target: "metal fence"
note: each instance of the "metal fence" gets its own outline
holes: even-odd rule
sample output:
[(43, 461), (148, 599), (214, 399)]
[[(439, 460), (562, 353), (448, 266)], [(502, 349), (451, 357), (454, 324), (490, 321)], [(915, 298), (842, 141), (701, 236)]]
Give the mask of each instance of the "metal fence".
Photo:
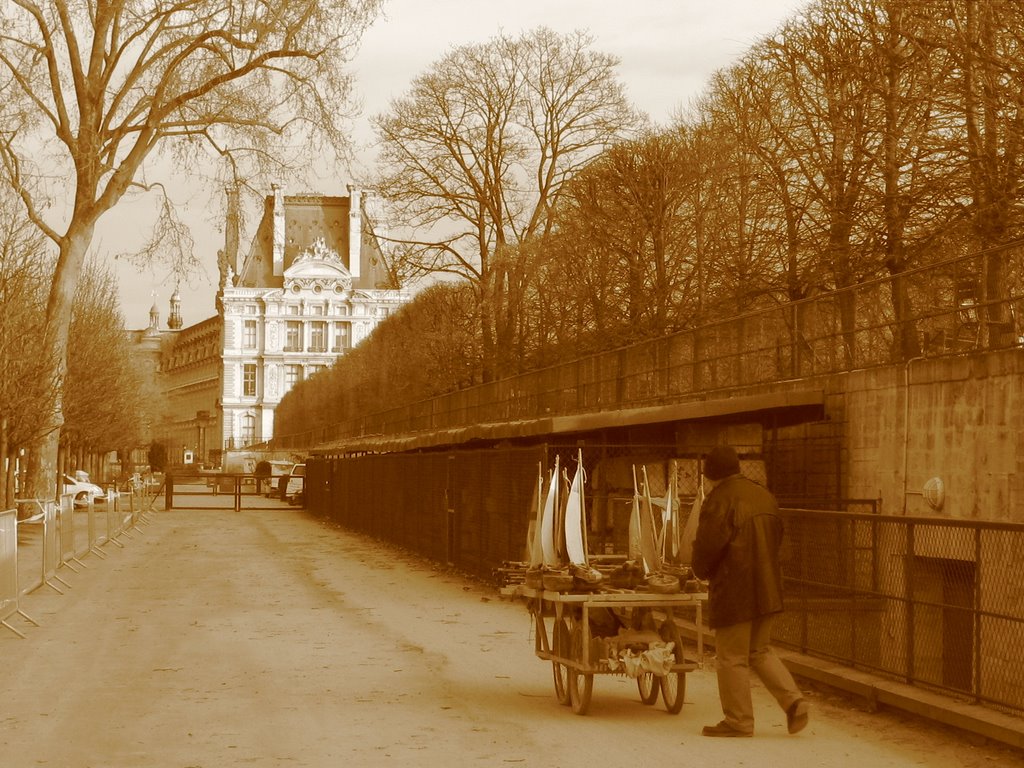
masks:
[(282, 495), (281, 476), (257, 476), (253, 473), (196, 471), (168, 471), (163, 482), (154, 492), (164, 496), (164, 509), (184, 508), (204, 510), (229, 509), (237, 512), (243, 509), (286, 509), (291, 506), (288, 500)]
[[(962, 257), (798, 301), (775, 303), (769, 308), (717, 321), (649, 341), (515, 376), (298, 434), (274, 437), (276, 447), (305, 448), (362, 436), (408, 434), (495, 423), (668, 404), (731, 389), (898, 363), (913, 358), (1020, 346), (1024, 340), (1024, 247), (1018, 244), (995, 251)], [(999, 292), (989, 287), (998, 276)]]
[(547, 457), (543, 447), (494, 451), (461, 451), (456, 454), (445, 453), (368, 455), (344, 458), (315, 458), (307, 461), (306, 504), (309, 509), (341, 524), (464, 571), (486, 578), (505, 561), (522, 559), (528, 522), (527, 515), (536, 482), (538, 464)]
[(21, 610), (19, 602), (21, 595), (18, 582), (17, 541), (17, 509), (0, 510), (0, 625), (23, 637), (25, 637), (6, 620), (17, 614), (34, 621)]
[(803, 653), (829, 659), (923, 687), (949, 692), (1017, 713), (1024, 712), (1024, 585), (1016, 576), (1024, 570), (1024, 525), (1018, 524), (785, 509), (787, 544), (783, 569), (786, 577), (786, 612), (775, 623), (775, 639)]

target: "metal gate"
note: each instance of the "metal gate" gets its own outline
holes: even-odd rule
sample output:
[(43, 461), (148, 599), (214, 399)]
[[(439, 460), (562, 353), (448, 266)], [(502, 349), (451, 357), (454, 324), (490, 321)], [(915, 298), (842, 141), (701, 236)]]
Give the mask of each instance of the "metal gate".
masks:
[(248, 510), (280, 510), (293, 508), (294, 505), (283, 499), (278, 491), (278, 477), (266, 478), (244, 473), (225, 473), (176, 472), (167, 473), (163, 489), (165, 497), (165, 509), (190, 509), (213, 510), (220, 509), (237, 511)]

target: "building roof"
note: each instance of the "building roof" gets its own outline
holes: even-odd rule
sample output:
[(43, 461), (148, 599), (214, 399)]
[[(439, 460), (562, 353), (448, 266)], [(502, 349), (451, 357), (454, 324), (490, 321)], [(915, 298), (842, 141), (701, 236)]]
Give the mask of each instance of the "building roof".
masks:
[[(362, 212), (361, 196), (330, 196), (317, 194), (283, 195), (276, 193), (265, 197), (263, 214), (247, 255), (238, 270), (238, 278), (234, 285), (240, 287), (279, 288), (284, 286), (283, 271), (289, 268), (299, 255), (313, 248), (319, 238), (329, 250), (336, 251), (353, 277), (353, 288), (371, 289), (388, 286), (382, 284), (386, 279), (377, 238), (363, 223), (366, 219)], [(283, 245), (283, 263), (276, 271), (274, 263), (275, 227), (284, 227), (278, 235)], [(359, 228), (357, 249), (351, 248), (350, 231), (353, 221)], [(352, 216), (353, 197), (359, 206), (358, 215)], [(352, 252), (358, 252), (359, 264), (353, 264)], [(278, 204), (283, 206), (283, 211), (277, 211)]]

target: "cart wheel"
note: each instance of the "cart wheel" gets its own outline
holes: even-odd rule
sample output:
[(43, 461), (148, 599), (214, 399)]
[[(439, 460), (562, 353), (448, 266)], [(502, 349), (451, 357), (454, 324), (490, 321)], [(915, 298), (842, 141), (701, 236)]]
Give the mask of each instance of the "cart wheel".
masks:
[[(568, 675), (568, 685), (572, 709), (575, 714), (582, 715), (586, 714), (591, 699), (593, 682), (593, 673), (582, 673), (575, 665), (567, 669)], [(581, 664), (583, 659), (582, 636), (582, 625), (577, 623), (572, 632), (572, 659), (576, 662)]]
[[(660, 680), (662, 696), (666, 710), (671, 714), (678, 714), (681, 710), (685, 698), (686, 682), (686, 672), (671, 671)], [(662, 623), (660, 634), (665, 641), (674, 643), (673, 648), (673, 655), (675, 659), (675, 664), (683, 664), (684, 658), (680, 633), (674, 620), (671, 616)]]
[(637, 681), (641, 702), (646, 705), (652, 705), (657, 701), (660, 688), (660, 679), (652, 673), (646, 672), (639, 675)]
[[(553, 651), (555, 655), (565, 658), (570, 657), (572, 647), (568, 625), (565, 619), (560, 619), (553, 625)], [(568, 683), (568, 667), (556, 661), (552, 662), (555, 692), (558, 702), (563, 705), (570, 705), (570, 698)]]

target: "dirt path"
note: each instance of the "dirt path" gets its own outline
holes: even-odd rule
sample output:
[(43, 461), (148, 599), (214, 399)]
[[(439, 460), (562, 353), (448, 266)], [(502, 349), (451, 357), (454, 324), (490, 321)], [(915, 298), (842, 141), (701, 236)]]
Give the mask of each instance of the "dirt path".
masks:
[(980, 746), (917, 723), (857, 711), (813, 692), (811, 726), (797, 738), (786, 734), (784, 717), (762, 688), (755, 689), (759, 731), (753, 740), (715, 740), (699, 736), (701, 725), (721, 719), (711, 668), (688, 675), (686, 704), (678, 717), (639, 703), (634, 680), (598, 675), (589, 715), (579, 718), (553, 700), (550, 666), (534, 657), (528, 614), (522, 605), (498, 599), (495, 591), (319, 521), (301, 511), (225, 512), (172, 511), (157, 514), (152, 524), (102, 560), (91, 554), (82, 573), (61, 573), (72, 585), (62, 597), (44, 587), (27, 596), (21, 606), (43, 625), (24, 628), (29, 639), (0, 636), (4, 664), (0, 729), (0, 763), (6, 768), (53, 766), (61, 768), (223, 768), (227, 766), (528, 766), (537, 767), (701, 765), (759, 766), (986, 767), (1019, 765), (1020, 756)]

